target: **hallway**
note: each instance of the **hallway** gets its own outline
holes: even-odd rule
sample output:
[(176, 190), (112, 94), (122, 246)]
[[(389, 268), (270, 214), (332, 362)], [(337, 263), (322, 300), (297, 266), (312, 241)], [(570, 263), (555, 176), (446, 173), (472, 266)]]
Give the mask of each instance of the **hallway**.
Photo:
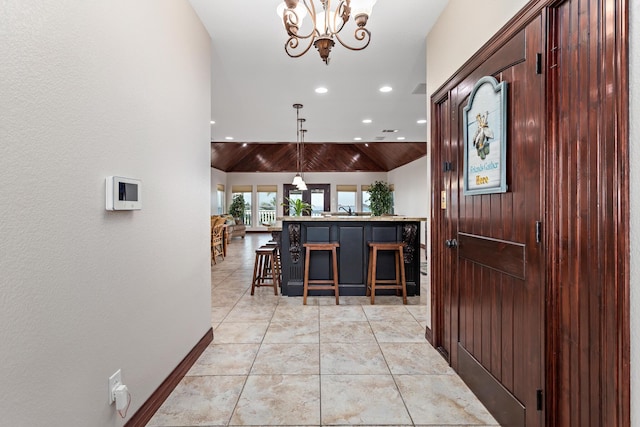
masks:
[(307, 306), (302, 306), (302, 298), (274, 297), (272, 288), (257, 288), (254, 296), (250, 295), (254, 250), (271, 238), (268, 234), (248, 233), (245, 239), (235, 239), (230, 242), (226, 259), (212, 266), (212, 323), (215, 339), (147, 425), (157, 427), (180, 426), (327, 426), (350, 425), (369, 426), (380, 425), (413, 426), (493, 426), (498, 424), (443, 359), (424, 339), (425, 322), (428, 315), (424, 288), (421, 296), (409, 298), (409, 305), (403, 306), (401, 297), (377, 296), (375, 306), (370, 306), (368, 297), (341, 297), (339, 306), (335, 306), (333, 297), (310, 297)]

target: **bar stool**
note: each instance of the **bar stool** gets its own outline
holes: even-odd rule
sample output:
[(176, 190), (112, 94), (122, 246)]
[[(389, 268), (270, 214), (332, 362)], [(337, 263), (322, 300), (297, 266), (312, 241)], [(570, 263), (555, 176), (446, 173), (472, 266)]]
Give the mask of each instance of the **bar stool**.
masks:
[[(274, 257), (274, 264), (276, 264), (277, 271), (279, 272), (278, 276), (279, 286), (281, 286), (282, 282), (281, 274), (282, 270), (281, 265), (282, 267), (281, 259), (280, 250), (277, 242), (273, 241), (269, 241), (261, 247), (275, 248)], [(268, 269), (267, 274), (271, 274), (272, 267), (270, 264)]]
[[(397, 294), (402, 290), (403, 304), (407, 304), (406, 282), (404, 264), (404, 256), (403, 249), (406, 243), (398, 242), (369, 242), (369, 263), (367, 283), (366, 296), (371, 296), (371, 304), (375, 305), (375, 295), (376, 289), (395, 289)], [(395, 279), (384, 279), (386, 280), (377, 279), (377, 261), (378, 251), (393, 251), (395, 260)]]
[(276, 255), (277, 248), (263, 246), (255, 250), (255, 258), (253, 276), (251, 290), (251, 295), (254, 295), (254, 291), (256, 287), (271, 286), (274, 288), (274, 294), (278, 296), (278, 288), (280, 281), (280, 272), (279, 263), (276, 259)]
[[(335, 295), (336, 305), (339, 305), (339, 289), (338, 280), (337, 257), (337, 253), (336, 249), (339, 247), (339, 243), (305, 243), (302, 245), (306, 248), (305, 255), (305, 259), (303, 289), (303, 305), (306, 305), (308, 290), (333, 290)], [(325, 280), (309, 280), (309, 274), (310, 260), (312, 251), (331, 251), (332, 261), (332, 271), (333, 279)]]

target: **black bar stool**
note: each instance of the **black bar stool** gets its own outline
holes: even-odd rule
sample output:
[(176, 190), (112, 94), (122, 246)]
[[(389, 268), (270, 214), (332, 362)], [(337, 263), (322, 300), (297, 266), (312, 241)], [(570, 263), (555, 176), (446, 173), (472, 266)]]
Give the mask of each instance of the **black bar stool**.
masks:
[(274, 294), (278, 296), (278, 288), (280, 280), (280, 266), (279, 262), (276, 258), (277, 247), (269, 247), (263, 246), (255, 250), (255, 258), (253, 276), (251, 290), (251, 295), (254, 295), (255, 287), (270, 286), (274, 288)]
[[(366, 295), (371, 297), (371, 304), (375, 305), (375, 295), (376, 289), (395, 289), (397, 294), (402, 290), (403, 304), (407, 305), (407, 296), (404, 263), (404, 254), (403, 249), (406, 243), (398, 242), (369, 242), (369, 262)], [(377, 279), (377, 259), (378, 251), (393, 251), (395, 262), (395, 279), (388, 280), (383, 280)]]
[[(306, 248), (305, 257), (303, 292), (303, 304), (306, 305), (308, 290), (333, 290), (335, 295), (336, 305), (339, 305), (339, 289), (338, 280), (337, 257), (337, 253), (336, 249), (339, 247), (339, 243), (305, 243), (302, 245)], [(312, 251), (330, 251), (332, 255), (332, 273), (333, 279), (325, 280), (309, 280), (309, 274), (310, 260)]]

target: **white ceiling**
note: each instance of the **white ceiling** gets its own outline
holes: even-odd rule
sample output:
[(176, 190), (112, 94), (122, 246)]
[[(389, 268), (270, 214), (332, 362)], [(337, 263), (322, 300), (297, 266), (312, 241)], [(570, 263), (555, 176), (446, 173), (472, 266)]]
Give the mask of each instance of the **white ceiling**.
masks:
[[(417, 86), (426, 82), (426, 36), (448, 0), (377, 0), (367, 26), (372, 35), (370, 45), (362, 51), (350, 51), (337, 42), (330, 55), (330, 65), (325, 65), (314, 46), (301, 58), (291, 58), (283, 51), (287, 37), (281, 21), (274, 10), (282, 0), (190, 0), (212, 38), (212, 121), (212, 142), (224, 142), (226, 136), (232, 136), (235, 142), (296, 142), (295, 102), (305, 105), (299, 114), (307, 120), (305, 142), (354, 142), (354, 137), (360, 137), (367, 143), (383, 136), (387, 142), (395, 141), (398, 136), (405, 137), (407, 142), (427, 141), (426, 127), (415, 122), (427, 117), (427, 95), (412, 93)], [(315, 94), (314, 88), (325, 85), (330, 91), (323, 95)], [(392, 93), (382, 93), (377, 90), (386, 84), (393, 87)], [(399, 129), (396, 134), (382, 133), (383, 129)], [(341, 38), (346, 41), (351, 37), (342, 31)], [(370, 124), (361, 123), (366, 117), (374, 121)]]

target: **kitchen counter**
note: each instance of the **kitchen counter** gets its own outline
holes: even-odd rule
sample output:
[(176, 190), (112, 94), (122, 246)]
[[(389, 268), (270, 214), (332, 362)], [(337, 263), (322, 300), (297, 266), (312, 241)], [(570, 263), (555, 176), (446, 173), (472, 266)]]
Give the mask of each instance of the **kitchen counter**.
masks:
[(410, 217), (398, 215), (381, 216), (359, 215), (332, 215), (330, 216), (291, 216), (279, 217), (277, 218), (279, 222), (286, 221), (311, 222), (336, 221), (340, 221), (359, 222), (363, 221), (368, 222), (418, 222), (428, 220), (424, 217)]
[[(279, 232), (282, 268), (282, 295), (301, 296), (303, 292), (303, 284), (305, 253), (303, 244), (308, 242), (312, 243), (336, 242), (340, 244), (338, 251), (338, 279), (341, 296), (358, 295), (364, 296), (366, 292), (366, 284), (369, 259), (368, 242), (405, 242), (404, 258), (407, 287), (407, 296), (420, 295), (420, 223), (427, 218), (396, 216), (346, 216), (294, 217), (282, 217), (278, 223), (269, 228), (271, 232)], [(312, 252), (309, 277), (314, 280), (330, 280), (330, 252)], [(395, 275), (394, 253), (385, 251), (378, 255), (378, 279), (393, 279)], [(395, 294), (395, 290), (378, 290), (376, 295)], [(330, 295), (331, 291), (316, 291), (309, 295)]]

